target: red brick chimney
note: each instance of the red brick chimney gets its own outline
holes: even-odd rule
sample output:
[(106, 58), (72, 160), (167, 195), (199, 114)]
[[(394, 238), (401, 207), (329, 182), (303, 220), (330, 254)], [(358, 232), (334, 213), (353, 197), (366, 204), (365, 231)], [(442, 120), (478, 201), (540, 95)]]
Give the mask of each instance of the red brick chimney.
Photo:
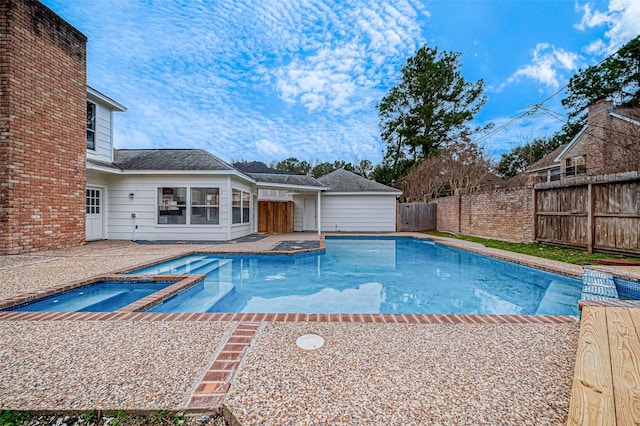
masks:
[(86, 37), (81, 33), (37, 0), (0, 0), (0, 125), (0, 254), (12, 254), (78, 245), (85, 241), (85, 232), (86, 84)]

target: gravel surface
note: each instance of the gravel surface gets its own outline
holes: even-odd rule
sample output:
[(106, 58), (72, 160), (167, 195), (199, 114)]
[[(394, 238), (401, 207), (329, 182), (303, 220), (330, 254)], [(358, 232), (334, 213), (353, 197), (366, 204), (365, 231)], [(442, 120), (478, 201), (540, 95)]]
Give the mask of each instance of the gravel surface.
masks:
[[(224, 403), (242, 425), (392, 425), (456, 424), (519, 425), (558, 425), (566, 423), (578, 333), (580, 324), (542, 325), (528, 324), (502, 325), (312, 324), (276, 323), (265, 326), (233, 381)], [(295, 345), (296, 338), (307, 333), (317, 333), (325, 339), (325, 346), (315, 351), (304, 351)]]
[(185, 406), (193, 386), (206, 369), (234, 324), (230, 322), (156, 322), (134, 321), (0, 321), (0, 338), (3, 343), (0, 352), (0, 400), (4, 409), (37, 410), (137, 409), (142, 410), (179, 409)]

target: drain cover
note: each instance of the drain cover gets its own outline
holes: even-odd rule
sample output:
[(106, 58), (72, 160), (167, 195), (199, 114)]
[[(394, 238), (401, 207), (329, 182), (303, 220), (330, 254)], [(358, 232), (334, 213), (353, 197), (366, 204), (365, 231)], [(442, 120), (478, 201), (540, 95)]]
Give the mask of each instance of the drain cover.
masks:
[(318, 349), (324, 345), (324, 340), (321, 336), (313, 334), (308, 334), (299, 337), (296, 341), (297, 346), (305, 350), (313, 350)]

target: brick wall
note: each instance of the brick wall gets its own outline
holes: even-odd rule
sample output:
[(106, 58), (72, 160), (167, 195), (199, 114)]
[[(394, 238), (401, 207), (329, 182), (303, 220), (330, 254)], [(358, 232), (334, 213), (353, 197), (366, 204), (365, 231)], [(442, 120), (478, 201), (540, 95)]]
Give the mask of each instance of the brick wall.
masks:
[(0, 254), (13, 254), (81, 244), (85, 239), (85, 172), (84, 168), (86, 152), (86, 37), (37, 0), (0, 0), (0, 134)]
[(434, 199), (431, 201), (437, 203), (437, 230), (443, 232), (460, 233), (459, 224), (460, 226), (459, 210), (460, 198), (459, 194), (453, 196)]
[(438, 204), (437, 216), (438, 230), (442, 232), (449, 232), (494, 239), (518, 242), (533, 242), (532, 228), (533, 210), (533, 190), (529, 187), (515, 188), (469, 194), (460, 192), (453, 196), (432, 200)]

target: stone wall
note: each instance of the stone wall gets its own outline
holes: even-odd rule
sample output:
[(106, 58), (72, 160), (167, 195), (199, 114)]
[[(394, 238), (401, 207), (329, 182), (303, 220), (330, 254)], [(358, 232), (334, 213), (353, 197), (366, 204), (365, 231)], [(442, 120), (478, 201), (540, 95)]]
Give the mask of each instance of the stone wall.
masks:
[(0, 0), (0, 134), (0, 254), (14, 254), (81, 244), (85, 238), (86, 89), (86, 37), (37, 0)]

